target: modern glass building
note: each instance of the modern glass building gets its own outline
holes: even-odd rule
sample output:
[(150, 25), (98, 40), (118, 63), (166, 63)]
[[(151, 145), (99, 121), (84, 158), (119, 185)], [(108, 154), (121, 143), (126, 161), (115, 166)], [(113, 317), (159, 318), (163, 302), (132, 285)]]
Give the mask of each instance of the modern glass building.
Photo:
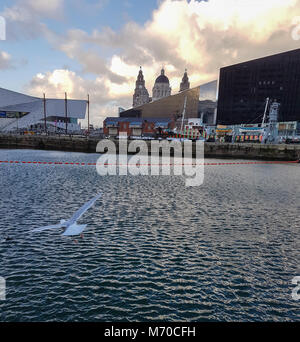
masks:
[(216, 123), (217, 107), (217, 88), (218, 90), (217, 84), (217, 80), (204, 84), (200, 86), (200, 94), (198, 112), (199, 112), (199, 116), (204, 124), (209, 125), (215, 125)]
[(5, 89), (0, 88), (0, 132), (6, 132), (27, 129), (31, 129), (38, 126), (43, 127), (45, 123), (45, 116), (46, 118), (47, 130), (60, 131), (64, 132), (67, 125), (67, 132), (72, 132), (79, 131), (81, 128), (78, 119), (85, 119), (87, 105), (87, 101), (83, 100), (67, 100), (67, 104), (65, 99), (46, 99), (30, 96)]
[(279, 121), (300, 121), (300, 49), (290, 51), (234, 65), (222, 68), (220, 71), (219, 86), (217, 119), (217, 123), (226, 125), (237, 124), (242, 124), (261, 123), (265, 108), (267, 98), (278, 101), (280, 105)]

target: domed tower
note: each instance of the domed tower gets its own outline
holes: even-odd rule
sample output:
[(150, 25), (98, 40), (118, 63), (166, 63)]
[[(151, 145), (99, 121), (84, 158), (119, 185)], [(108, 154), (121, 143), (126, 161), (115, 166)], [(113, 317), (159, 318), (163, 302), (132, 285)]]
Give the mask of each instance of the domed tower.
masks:
[(153, 94), (152, 101), (154, 101), (164, 97), (170, 96), (171, 94), (171, 89), (168, 77), (165, 76), (165, 72), (163, 68), (161, 71), (161, 75), (156, 79), (153, 89)]
[(149, 94), (145, 86), (145, 82), (142, 70), (142, 67), (140, 67), (140, 70), (137, 78), (135, 91), (133, 97), (133, 107), (136, 107), (144, 104), (149, 103)]
[(180, 85), (180, 92), (190, 89), (190, 84), (189, 79), (187, 73), (187, 69), (185, 69), (185, 71), (184, 75), (182, 79), (182, 81)]

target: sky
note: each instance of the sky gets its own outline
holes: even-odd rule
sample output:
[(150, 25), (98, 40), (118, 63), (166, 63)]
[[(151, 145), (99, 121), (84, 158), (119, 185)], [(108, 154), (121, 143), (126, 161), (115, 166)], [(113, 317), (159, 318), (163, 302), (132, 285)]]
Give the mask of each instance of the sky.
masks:
[(187, 68), (192, 87), (218, 79), (219, 69), (224, 66), (293, 49), (300, 48), (300, 0), (143, 0), (0, 0), (0, 38), (4, 22), (6, 29), (6, 40), (0, 40), (0, 87), (40, 97), (45, 93), (47, 97), (64, 97), (64, 92), (68, 93), (69, 98), (86, 99), (89, 93), (91, 102), (91, 123), (99, 127), (106, 116), (117, 116), (118, 107), (130, 108), (136, 80), (140, 65), (143, 69), (147, 88), (151, 96), (155, 79), (163, 65), (170, 80), (173, 94), (177, 92), (185, 69)]

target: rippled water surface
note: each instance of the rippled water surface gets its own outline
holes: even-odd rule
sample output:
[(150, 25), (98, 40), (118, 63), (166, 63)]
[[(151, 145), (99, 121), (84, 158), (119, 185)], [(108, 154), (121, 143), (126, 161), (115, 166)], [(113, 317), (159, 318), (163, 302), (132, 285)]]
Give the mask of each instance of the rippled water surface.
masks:
[[(100, 177), (93, 166), (15, 165), (0, 164), (1, 183), (0, 228), (0, 275), (6, 279), (6, 301), (0, 301), (0, 320), (5, 321), (256, 321), (299, 321), (300, 303), (292, 299), (292, 279), (300, 273), (299, 263), (300, 195), (300, 165), (254, 165), (210, 166), (205, 168), (205, 182), (201, 187), (187, 188), (183, 177), (110, 176)], [(62, 237), (59, 231), (50, 231), (39, 234), (30, 234), (31, 229), (54, 223), (70, 216), (84, 203), (100, 191), (104, 196), (78, 222), (89, 224), (83, 239), (76, 244), (72, 239)], [(0, 150), (0, 160), (96, 162), (98, 155), (90, 154), (19, 150)], [(13, 241), (3, 241), (8, 234)]]

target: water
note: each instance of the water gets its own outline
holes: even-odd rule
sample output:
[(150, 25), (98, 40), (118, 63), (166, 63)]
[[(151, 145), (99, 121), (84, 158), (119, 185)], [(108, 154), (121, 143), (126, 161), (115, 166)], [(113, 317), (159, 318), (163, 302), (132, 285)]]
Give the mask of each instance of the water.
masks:
[[(0, 321), (237, 321), (299, 321), (299, 302), (292, 300), (292, 279), (300, 274), (299, 262), (300, 194), (299, 165), (271, 165), (211, 166), (205, 168), (205, 183), (201, 187), (187, 188), (183, 177), (132, 177), (99, 177), (94, 166), (14, 165), (0, 164), (1, 183), (0, 228), (0, 274), (7, 282), (6, 301), (0, 301)], [(54, 224), (67, 217), (98, 192), (103, 192), (103, 198), (78, 222), (89, 224), (83, 240), (76, 244), (71, 238), (62, 238), (58, 231), (49, 231), (42, 234), (29, 234), (30, 230), (45, 225)], [(0, 150), (0, 160), (97, 162), (97, 155), (89, 154), (18, 150)], [(12, 237), (12, 241), (2, 241), (5, 235)]]

